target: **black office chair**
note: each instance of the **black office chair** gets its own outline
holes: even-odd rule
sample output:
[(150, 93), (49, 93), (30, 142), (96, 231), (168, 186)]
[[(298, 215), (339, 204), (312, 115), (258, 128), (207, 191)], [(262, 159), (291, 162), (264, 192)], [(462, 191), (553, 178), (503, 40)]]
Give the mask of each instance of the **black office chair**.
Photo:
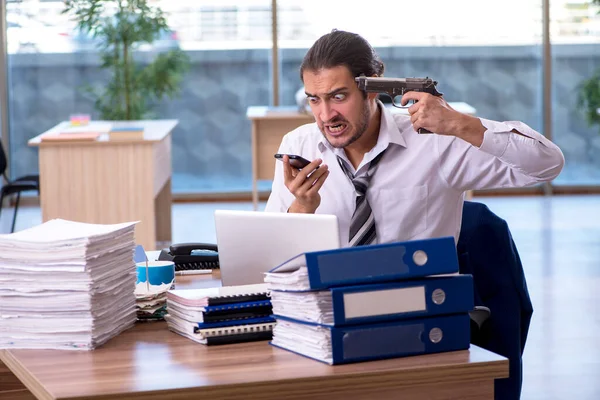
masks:
[(6, 174), (6, 170), (8, 163), (1, 140), (0, 141), (0, 173), (4, 179), (0, 192), (0, 214), (1, 214), (3, 202), (5, 197), (15, 194), (17, 194), (11, 230), (11, 233), (14, 232), (16, 220), (20, 199), (21, 192), (34, 190), (40, 193), (39, 175), (27, 175), (11, 181)]
[(522, 356), (527, 338), (533, 310), (521, 261), (516, 247), (506, 221), (496, 215), (485, 205), (477, 202), (465, 201), (463, 207), (463, 215), (460, 236), (457, 244), (460, 272), (473, 275), (475, 290), (475, 304), (488, 308), (490, 312), (483, 323), (471, 330), (471, 343), (509, 358), (509, 378), (497, 379), (495, 383), (495, 400), (516, 400), (520, 398), (522, 382)]

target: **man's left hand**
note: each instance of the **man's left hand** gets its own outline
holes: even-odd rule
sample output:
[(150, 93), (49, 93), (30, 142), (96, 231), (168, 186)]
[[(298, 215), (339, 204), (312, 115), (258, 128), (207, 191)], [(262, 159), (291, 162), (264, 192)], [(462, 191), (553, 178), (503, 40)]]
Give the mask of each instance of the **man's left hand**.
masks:
[(406, 93), (402, 96), (401, 105), (404, 106), (410, 101), (416, 101), (407, 109), (414, 128), (417, 132), (419, 128), (423, 128), (431, 132), (444, 135), (456, 136), (478, 147), (483, 143), (483, 136), (486, 129), (481, 123), (479, 119), (459, 112), (455, 110), (440, 96), (434, 96), (428, 93), (411, 91)]

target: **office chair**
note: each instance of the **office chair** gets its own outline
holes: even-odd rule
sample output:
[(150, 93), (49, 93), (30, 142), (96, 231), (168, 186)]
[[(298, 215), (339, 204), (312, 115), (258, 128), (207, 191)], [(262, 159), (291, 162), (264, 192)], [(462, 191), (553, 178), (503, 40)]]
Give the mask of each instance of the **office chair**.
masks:
[(4, 179), (0, 192), (0, 214), (1, 214), (4, 198), (13, 194), (17, 194), (11, 230), (11, 234), (14, 231), (16, 220), (20, 199), (21, 192), (34, 190), (40, 193), (39, 175), (29, 175), (13, 180), (9, 179), (6, 174), (6, 170), (8, 163), (1, 140), (0, 141), (0, 173)]
[(519, 399), (522, 385), (522, 356), (526, 341), (533, 310), (520, 258), (506, 222), (495, 214), (485, 205), (477, 202), (465, 201), (463, 207), (462, 226), (457, 246), (460, 273), (473, 275), (475, 291), (475, 304), (489, 308), (490, 314), (480, 326), (471, 327), (471, 343), (508, 358), (509, 362), (509, 378), (497, 379), (495, 383), (495, 400)]

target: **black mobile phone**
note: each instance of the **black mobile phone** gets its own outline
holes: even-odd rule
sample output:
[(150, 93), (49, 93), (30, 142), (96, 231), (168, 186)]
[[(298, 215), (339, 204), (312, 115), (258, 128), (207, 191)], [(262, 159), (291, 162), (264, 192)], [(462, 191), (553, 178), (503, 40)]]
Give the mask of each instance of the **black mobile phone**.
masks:
[[(290, 165), (294, 167), (294, 168), (301, 169), (307, 166), (310, 162), (310, 161), (298, 155), (288, 154), (286, 155), (288, 156), (290, 161)], [(283, 160), (283, 156), (287, 154), (279, 154), (279, 153), (274, 156), (276, 159)]]

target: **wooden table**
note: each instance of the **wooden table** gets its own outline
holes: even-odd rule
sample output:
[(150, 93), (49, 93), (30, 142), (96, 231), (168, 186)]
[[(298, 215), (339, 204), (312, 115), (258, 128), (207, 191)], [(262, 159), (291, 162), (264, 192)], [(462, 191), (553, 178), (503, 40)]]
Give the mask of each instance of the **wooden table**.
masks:
[[(140, 323), (94, 351), (0, 350), (0, 359), (38, 399), (201, 399), (328, 399), (420, 398), (435, 399), (493, 399), (494, 379), (508, 377), (508, 362), (505, 358), (475, 346), (469, 350), (335, 366), (331, 366), (270, 346), (266, 341), (240, 344), (206, 347), (169, 331), (164, 322), (154, 323)], [(217, 276), (177, 277), (177, 288), (219, 285), (219, 281)], [(16, 387), (18, 382), (0, 363), (0, 384), (6, 383)], [(33, 399), (32, 395), (21, 387), (12, 393), (21, 393), (20, 399)]]
[[(273, 180), (275, 161), (274, 155), (278, 150), (284, 135), (301, 125), (314, 122), (313, 114), (298, 112), (298, 107), (282, 106), (277, 107), (259, 106), (252, 106), (247, 109), (247, 118), (251, 120), (252, 125), (251, 134), (252, 170), (252, 199), (254, 211), (258, 209), (259, 194), (257, 184), (258, 180)], [(471, 115), (476, 115), (476, 109), (464, 102), (452, 102), (448, 104), (457, 111)], [(407, 113), (406, 109), (401, 109), (388, 106), (393, 113)]]
[(97, 141), (42, 141), (41, 137), (63, 131), (69, 126), (69, 122), (63, 122), (29, 141), (28, 145), (39, 147), (39, 166), (41, 194), (42, 221), (59, 218), (83, 222), (108, 224), (130, 221), (138, 221), (135, 234), (136, 242), (150, 249), (164, 247), (162, 243), (171, 241), (171, 132), (177, 124), (178, 120), (149, 120), (134, 122), (144, 126), (144, 138), (139, 139), (111, 141), (105, 133)]

